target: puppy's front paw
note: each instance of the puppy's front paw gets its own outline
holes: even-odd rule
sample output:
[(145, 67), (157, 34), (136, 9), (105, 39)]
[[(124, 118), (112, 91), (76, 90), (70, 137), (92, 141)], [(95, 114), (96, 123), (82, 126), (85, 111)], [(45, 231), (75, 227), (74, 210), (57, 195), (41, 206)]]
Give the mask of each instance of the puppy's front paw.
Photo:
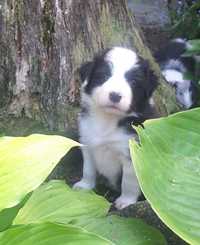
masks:
[(136, 203), (137, 199), (133, 197), (125, 196), (121, 196), (117, 198), (114, 203), (115, 207), (120, 210), (121, 209), (122, 209), (132, 204)]
[(94, 188), (95, 186), (95, 184), (83, 179), (82, 180), (78, 182), (73, 185), (73, 189), (83, 189), (90, 190)]

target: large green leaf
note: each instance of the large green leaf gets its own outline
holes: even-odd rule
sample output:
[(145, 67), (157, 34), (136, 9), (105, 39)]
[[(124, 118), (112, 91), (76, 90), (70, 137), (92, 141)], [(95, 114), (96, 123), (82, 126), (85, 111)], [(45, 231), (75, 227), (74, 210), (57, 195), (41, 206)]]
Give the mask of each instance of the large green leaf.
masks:
[(110, 240), (118, 245), (133, 245), (131, 244), (138, 245), (166, 245), (166, 242), (163, 236), (155, 228), (151, 227), (138, 219), (132, 218), (126, 218), (112, 215), (105, 217), (99, 218), (95, 218), (88, 220), (82, 220), (82, 223), (79, 224), (80, 226), (88, 231), (95, 233)]
[(42, 222), (50, 222), (71, 223), (76, 224), (79, 220), (86, 219), (90, 217), (101, 217), (106, 215), (108, 211), (110, 205), (103, 197), (99, 196), (92, 192), (76, 190), (73, 190), (62, 181), (57, 180), (53, 180), (48, 183), (46, 183), (41, 186), (36, 190), (34, 192), (23, 208), (20, 211), (14, 221), (14, 224), (24, 224)]
[(4, 209), (1, 211), (0, 212), (0, 232), (5, 230), (9, 228), (12, 225), (13, 221), (17, 215), (19, 211), (24, 205), (31, 195), (31, 193), (29, 193), (19, 204), (15, 206), (10, 208)]
[(0, 210), (5, 208), (9, 208), (18, 204), (24, 197), (28, 193), (33, 190), (37, 187), (43, 182), (59, 161), (72, 147), (78, 145), (78, 143), (64, 137), (58, 136), (35, 134), (27, 137), (1, 137), (0, 140)]
[(94, 234), (88, 232), (82, 229), (76, 227), (58, 224), (50, 223), (43, 223), (41, 224), (33, 224), (17, 226), (9, 229), (1, 233), (0, 234), (0, 245), (33, 245), (37, 244), (44, 245), (56, 245), (54, 244), (63, 245), (67, 245), (65, 244), (74, 245), (108, 245), (113, 243), (100, 237)]
[(164, 222), (175, 232), (191, 244), (195, 245), (200, 244), (200, 108), (189, 111), (178, 113), (168, 117), (164, 118), (146, 121), (144, 124), (144, 129), (140, 128), (136, 128), (140, 139), (140, 145), (133, 141), (130, 142), (131, 155), (139, 182), (146, 197), (156, 212)]
[(11, 208), (5, 209), (0, 212), (0, 232), (5, 230), (12, 225), (12, 223), (18, 212), (21, 207), (21, 205), (19, 204), (16, 206)]
[(69, 223), (84, 228), (89, 231), (95, 233), (113, 241), (116, 244), (125, 244), (158, 245), (156, 244), (162, 245), (166, 244), (164, 239), (158, 231), (142, 222), (136, 219), (130, 219), (114, 216), (106, 216), (109, 208), (109, 203), (102, 197), (98, 196), (94, 193), (91, 192), (77, 191), (70, 189), (63, 181), (54, 180), (39, 187), (32, 195), (25, 205), (20, 211), (14, 221), (14, 224), (24, 224), (42, 222), (56, 222), (68, 224)]

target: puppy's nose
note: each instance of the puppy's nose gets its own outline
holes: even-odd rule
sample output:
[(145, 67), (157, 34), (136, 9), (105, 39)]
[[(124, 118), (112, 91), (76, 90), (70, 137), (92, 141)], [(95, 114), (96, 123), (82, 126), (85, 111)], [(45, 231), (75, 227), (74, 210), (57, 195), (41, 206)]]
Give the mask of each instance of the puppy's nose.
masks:
[(110, 102), (111, 101), (115, 103), (119, 103), (122, 97), (119, 93), (113, 92), (112, 91), (109, 95)]

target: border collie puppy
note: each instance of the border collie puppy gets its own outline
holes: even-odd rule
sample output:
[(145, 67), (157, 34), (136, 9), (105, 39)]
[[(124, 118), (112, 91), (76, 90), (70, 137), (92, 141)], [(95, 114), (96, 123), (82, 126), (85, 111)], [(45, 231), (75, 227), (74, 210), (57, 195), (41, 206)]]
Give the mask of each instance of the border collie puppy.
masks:
[(162, 73), (168, 83), (175, 87), (177, 100), (183, 108), (188, 109), (196, 105), (197, 101), (198, 91), (194, 81), (186, 79), (184, 76), (189, 71), (193, 73), (195, 72), (195, 59), (191, 57), (186, 57), (182, 56), (186, 49), (189, 44), (183, 39), (179, 38), (173, 40), (169, 42), (165, 48), (158, 52), (156, 58), (161, 67)]
[(116, 199), (115, 204), (116, 208), (121, 209), (136, 202), (140, 192), (139, 186), (130, 157), (129, 148), (129, 139), (133, 138), (137, 139), (136, 133), (130, 124), (141, 124), (148, 116), (149, 111), (151, 115), (151, 106), (149, 102), (153, 92), (157, 84), (156, 78), (150, 69), (148, 62), (141, 58), (132, 50), (120, 47), (116, 47), (106, 50), (102, 55), (94, 57), (94, 60), (83, 65), (80, 69), (80, 76), (83, 83), (81, 97), (82, 111), (79, 118), (80, 142), (83, 144), (82, 149), (84, 162), (83, 165), (83, 176), (81, 180), (74, 185), (74, 188), (91, 189), (95, 187), (97, 173), (106, 177), (112, 186), (116, 187), (118, 178), (122, 175), (121, 188), (121, 196)]

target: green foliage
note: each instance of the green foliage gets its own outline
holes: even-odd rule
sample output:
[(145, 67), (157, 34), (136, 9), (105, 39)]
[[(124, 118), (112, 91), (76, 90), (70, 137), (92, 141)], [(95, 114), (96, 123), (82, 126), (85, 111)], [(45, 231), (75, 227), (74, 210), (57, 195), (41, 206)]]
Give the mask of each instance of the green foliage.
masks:
[(96, 218), (99, 217), (106, 216), (109, 209), (110, 205), (103, 197), (97, 195), (92, 192), (78, 191), (74, 191), (62, 181), (54, 180), (47, 183), (38, 188), (31, 196), (25, 205), (20, 211), (14, 221), (14, 224), (23, 224), (45, 222), (57, 222), (66, 224), (71, 223), (75, 224), (81, 220), (87, 220), (91, 215)]
[(200, 55), (200, 39), (193, 39), (195, 40), (190, 40), (189, 43), (190, 44), (187, 49), (186, 54), (185, 52), (184, 56), (191, 56), (198, 55), (196, 56)]
[[(190, 41), (189, 44), (187, 52), (183, 55), (189, 57), (199, 56), (200, 54), (200, 2), (199, 0), (195, 0), (189, 1), (191, 0), (187, 1), (179, 1), (180, 4), (178, 9), (171, 10), (171, 17), (173, 25), (172, 30), (172, 32), (173, 36), (178, 37), (183, 37)], [(195, 71), (194, 73), (188, 72), (190, 73), (185, 74), (186, 79), (188, 79), (192, 80), (196, 82), (196, 84), (200, 86), (200, 64), (199, 59), (195, 59)]]
[[(198, 56), (200, 55), (200, 1), (198, 0), (189, 0), (187, 1), (177, 1), (179, 7), (177, 7), (173, 8), (172, 5), (170, 9), (172, 24), (173, 24), (172, 29), (172, 35), (175, 37), (183, 37), (190, 41), (190, 44), (187, 51), (183, 56), (191, 57)], [(194, 72), (189, 71), (185, 74), (185, 78), (191, 80), (193, 80), (196, 84), (200, 92), (200, 65), (199, 58), (197, 59), (196, 57), (195, 62)], [(198, 105), (200, 102), (199, 100)]]
[(5, 209), (3, 209), (0, 213), (0, 232), (5, 230), (11, 226), (13, 221), (21, 207), (22, 206), (21, 203), (16, 206), (11, 208)]
[(96, 235), (90, 233), (80, 228), (65, 225), (61, 224), (51, 223), (42, 223), (40, 224), (32, 224), (17, 226), (0, 233), (0, 245), (9, 245), (13, 244), (18, 245), (27, 245), (31, 244), (32, 245), (36, 244), (45, 245), (53, 245), (57, 244), (62, 245), (71, 244), (78, 245), (82, 244), (83, 245), (108, 245), (113, 243), (100, 237)]
[(180, 37), (180, 36), (184, 37), (188, 39), (193, 39), (200, 38), (200, 4), (199, 0), (195, 1), (191, 1), (191, 3), (182, 3), (182, 5), (181, 9), (171, 10), (171, 14), (173, 25), (172, 32), (173, 30), (174, 35)]
[(80, 224), (83, 228), (91, 232), (94, 232), (112, 241), (118, 245), (127, 245), (131, 244), (138, 245), (147, 245), (151, 244), (156, 245), (166, 244), (161, 234), (158, 233), (153, 227), (149, 227), (140, 220), (132, 218), (125, 218), (114, 215), (100, 218), (96, 218), (89, 220), (83, 220)]
[[(112, 244), (127, 245), (131, 244), (146, 245), (165, 245), (166, 241), (160, 232), (139, 220), (132, 218), (125, 218), (112, 215), (107, 215), (110, 204), (103, 198), (92, 192), (73, 190), (62, 181), (54, 180), (42, 184), (64, 154), (69, 151), (71, 147), (78, 145), (78, 143), (60, 136), (32, 135), (27, 137), (0, 137), (0, 205), (1, 209), (0, 216), (0, 245), (18, 244), (23, 245), (33, 245), (38, 243), (46, 245), (56, 244)], [(140, 185), (147, 199), (155, 211), (165, 224), (186, 241), (194, 245), (200, 244), (200, 146), (200, 107), (193, 110), (182, 112), (163, 118), (146, 121), (143, 128), (136, 128), (140, 139), (140, 145), (134, 141), (130, 142), (131, 154)]]
[(36, 223), (56, 222), (68, 225), (69, 224), (83, 228), (88, 231), (96, 234), (108, 239), (116, 244), (133, 244), (159, 245), (166, 244), (161, 234), (153, 228), (136, 219), (130, 219), (114, 216), (107, 216), (108, 210), (110, 205), (104, 198), (97, 195), (92, 192), (82, 191), (75, 191), (70, 188), (62, 181), (54, 180), (47, 183), (38, 188), (19, 212), (13, 223), (14, 225)]
[(118, 244), (165, 245), (166, 242), (162, 235), (155, 229), (136, 219), (130, 219), (114, 216), (107, 216), (108, 209), (110, 205), (103, 197), (98, 196), (92, 192), (87, 192), (75, 191), (70, 188), (62, 181), (51, 181), (42, 185), (41, 184), (47, 177), (63, 155), (69, 151), (71, 147), (78, 145), (78, 143), (60, 136), (40, 135), (33, 135), (26, 137), (0, 137), (0, 179), (1, 183), (0, 190), (0, 206), (2, 210), (0, 213), (0, 245), (8, 245), (12, 244), (21, 245), (34, 245), (40, 243), (41, 245), (66, 244), (90, 244), (95, 245), (102, 244)]
[(19, 211), (24, 205), (29, 198), (31, 194), (30, 192), (19, 204), (13, 207), (4, 209), (0, 212), (0, 232), (5, 230), (11, 226), (15, 217), (16, 217)]
[(39, 186), (47, 177), (53, 169), (57, 164), (60, 159), (70, 150), (72, 146), (78, 145), (78, 143), (64, 137), (60, 136), (34, 134), (27, 137), (1, 137), (0, 140), (0, 210), (12, 207), (16, 205), (21, 202), (25, 195), (33, 190)]
[(186, 74), (186, 78), (190, 79), (196, 82), (196, 84), (198, 87), (200, 93), (200, 59), (199, 61), (200, 53), (200, 39), (189, 40), (189, 46), (188, 44), (187, 50), (183, 55), (183, 56), (188, 57), (193, 57), (195, 61), (195, 69), (194, 73), (190, 73)]
[(144, 129), (140, 128), (136, 128), (140, 139), (140, 145), (133, 141), (130, 142), (131, 153), (134, 165), (139, 181), (141, 187), (147, 199), (155, 211), (163, 221), (167, 225), (176, 233), (185, 240), (191, 244), (196, 245), (200, 244), (200, 157), (200, 108), (192, 110), (178, 113), (168, 117), (159, 119), (146, 121), (144, 124)]

